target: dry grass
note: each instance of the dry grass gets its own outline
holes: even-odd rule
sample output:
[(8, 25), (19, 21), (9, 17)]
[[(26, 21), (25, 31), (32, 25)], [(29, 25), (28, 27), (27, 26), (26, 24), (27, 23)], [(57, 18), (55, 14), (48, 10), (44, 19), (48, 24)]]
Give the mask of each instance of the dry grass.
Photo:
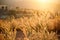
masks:
[[(56, 18), (56, 17), (60, 17), (58, 15), (48, 12), (40, 12), (34, 11), (31, 13), (35, 16), (29, 17), (31, 18), (25, 17), (23, 15), (23, 17), (16, 19), (15, 18), (9, 19), (4, 20), (4, 22), (2, 21), (1, 20), (0, 27), (3, 27), (5, 31), (5, 36), (7, 37), (4, 39), (8, 40), (15, 40), (16, 33), (16, 29), (13, 33), (12, 28), (13, 27), (23, 29), (24, 29), (23, 32), (25, 29), (25, 33), (23, 33), (27, 36), (23, 39), (26, 40), (58, 40), (57, 34), (55, 32), (51, 31), (50, 33), (48, 29), (49, 27), (50, 29), (51, 25), (54, 30), (54, 25), (52, 25), (55, 23), (51, 22), (54, 23), (52, 24), (48, 27), (47, 24), (48, 23), (49, 25), (48, 20), (52, 19), (52, 20)], [(3, 40), (4, 38), (0, 39)], [(0, 37), (1, 37), (1, 36), (0, 35)]]

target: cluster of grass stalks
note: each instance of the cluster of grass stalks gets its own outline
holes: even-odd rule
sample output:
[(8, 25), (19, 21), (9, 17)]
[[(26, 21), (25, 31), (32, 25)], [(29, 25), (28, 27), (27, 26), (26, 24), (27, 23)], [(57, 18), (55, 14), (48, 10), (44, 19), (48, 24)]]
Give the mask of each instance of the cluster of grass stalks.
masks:
[[(29, 18), (24, 16), (17, 19), (14, 18), (14, 17), (10, 19), (11, 18), (9, 18), (5, 20), (4, 19), (4, 23), (3, 20), (0, 24), (0, 27), (3, 27), (5, 31), (5, 36), (6, 38), (4, 39), (9, 40), (15, 40), (16, 34), (16, 29), (13, 33), (12, 28), (13, 27), (23, 29), (27, 32), (23, 33), (26, 34), (26, 38), (25, 36), (24, 40), (58, 40), (57, 34), (54, 32), (53, 31), (49, 32), (47, 24), (49, 22), (47, 21), (51, 19), (55, 19), (55, 18), (60, 16), (56, 13), (54, 13), (54, 14), (49, 12), (43, 11), (44, 12), (40, 11), (41, 12), (37, 11), (33, 11), (32, 14), (33, 16)], [(24, 13), (24, 12), (23, 11), (23, 13)], [(1, 20), (2, 20), (2, 19), (1, 18)], [(52, 25), (51, 24), (51, 26), (52, 26)], [(3, 39), (3, 38), (2, 37), (2, 39)]]

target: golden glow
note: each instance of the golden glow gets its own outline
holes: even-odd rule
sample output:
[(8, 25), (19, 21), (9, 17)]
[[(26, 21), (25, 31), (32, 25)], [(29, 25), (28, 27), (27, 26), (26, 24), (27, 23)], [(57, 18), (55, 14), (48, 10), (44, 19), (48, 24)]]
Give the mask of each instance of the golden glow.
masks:
[(36, 0), (41, 3), (51, 2), (51, 0)]
[(60, 3), (60, 1), (58, 0), (37, 0), (38, 2), (45, 3)]
[(48, 2), (48, 0), (39, 0), (42, 2)]
[[(5, 4), (8, 4), (10, 6), (20, 6), (18, 7), (23, 8), (36, 9), (53, 9), (54, 7), (54, 10), (57, 5), (60, 5), (60, 0), (4, 0), (6, 1)], [(3, 3), (3, 2), (2, 1), (2, 3)]]

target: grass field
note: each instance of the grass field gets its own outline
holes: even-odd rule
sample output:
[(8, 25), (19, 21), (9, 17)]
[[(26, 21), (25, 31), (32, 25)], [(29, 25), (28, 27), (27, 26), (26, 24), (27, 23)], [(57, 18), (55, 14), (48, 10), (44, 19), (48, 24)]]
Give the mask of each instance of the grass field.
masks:
[[(14, 10), (11, 9), (11, 10), (6, 9), (8, 10), (0, 9), (0, 33), (1, 35), (0, 35), (0, 38), (1, 40), (15, 40), (16, 39), (16, 40), (60, 40), (58, 39), (58, 34), (57, 33), (60, 30), (60, 11), (59, 12), (57, 11), (57, 12), (50, 12), (48, 9), (47, 11), (44, 10), (44, 11), (41, 11), (41, 10), (32, 10), (32, 9), (20, 9), (18, 10), (18, 9), (14, 9)], [(21, 34), (21, 37), (16, 37), (17, 34), (17, 30), (16, 29), (20, 29), (20, 31), (23, 31), (19, 33), (23, 33), (24, 37), (22, 36), (22, 34)], [(23, 37), (22, 39), (21, 37)], [(20, 34), (19, 34), (20, 35)]]

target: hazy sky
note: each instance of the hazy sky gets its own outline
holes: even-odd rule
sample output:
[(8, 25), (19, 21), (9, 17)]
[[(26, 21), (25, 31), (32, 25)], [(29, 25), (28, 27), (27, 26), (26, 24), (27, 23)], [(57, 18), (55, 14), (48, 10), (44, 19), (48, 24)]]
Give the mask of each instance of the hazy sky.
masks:
[(42, 9), (47, 8), (48, 10), (49, 6), (51, 8), (55, 8), (59, 6), (60, 4), (60, 0), (0, 0), (0, 4), (6, 4), (10, 6), (18, 6), (22, 8), (27, 8), (40, 9), (41, 8)]

